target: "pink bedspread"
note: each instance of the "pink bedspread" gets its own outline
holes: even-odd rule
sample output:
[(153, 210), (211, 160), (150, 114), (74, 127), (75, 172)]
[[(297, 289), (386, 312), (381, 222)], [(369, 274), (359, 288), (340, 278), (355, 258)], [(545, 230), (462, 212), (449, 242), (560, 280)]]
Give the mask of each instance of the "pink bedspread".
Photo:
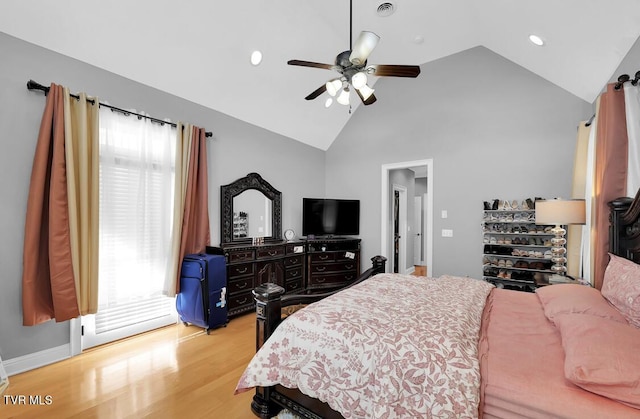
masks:
[(546, 318), (537, 294), (495, 289), (489, 297), (484, 315), (480, 352), (483, 383), (483, 418), (578, 418), (583, 419), (640, 418), (640, 410), (634, 409), (617, 402), (581, 389), (564, 378), (564, 352), (559, 330)]
[(269, 386), (278, 383), (286, 387), (300, 389), (303, 393), (327, 403), (347, 418), (388, 418), (433, 417), (472, 418), (478, 415), (480, 377), (477, 350), (481, 318), (486, 299), (493, 286), (483, 281), (467, 278), (444, 276), (437, 279), (393, 274), (381, 274), (351, 288), (311, 305), (287, 318), (253, 358), (238, 383), (236, 393), (257, 386)]

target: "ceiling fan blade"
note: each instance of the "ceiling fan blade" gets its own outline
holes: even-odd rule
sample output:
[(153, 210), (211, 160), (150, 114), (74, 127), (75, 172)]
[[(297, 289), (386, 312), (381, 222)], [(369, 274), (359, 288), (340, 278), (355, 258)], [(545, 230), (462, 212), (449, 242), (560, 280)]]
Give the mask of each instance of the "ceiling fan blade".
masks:
[(323, 84), (323, 85), (307, 96), (304, 98), (307, 100), (312, 100), (316, 98), (326, 91), (326, 84)]
[(354, 89), (364, 105), (369, 105), (375, 103), (377, 99), (373, 93), (369, 95), (369, 97), (365, 100), (362, 94), (359, 89)]
[(297, 60), (290, 60), (286, 63), (290, 65), (309, 67), (327, 69), (331, 70), (334, 66), (329, 64), (319, 63), (307, 61)]
[(350, 62), (355, 65), (363, 65), (366, 63), (367, 59), (373, 50), (376, 46), (381, 37), (372, 32), (366, 31), (362, 31), (359, 36), (352, 48), (352, 51), (349, 57)]
[(420, 73), (420, 67), (412, 65), (371, 65), (366, 68), (372, 75), (382, 77), (386, 76), (399, 77), (409, 77), (416, 78)]

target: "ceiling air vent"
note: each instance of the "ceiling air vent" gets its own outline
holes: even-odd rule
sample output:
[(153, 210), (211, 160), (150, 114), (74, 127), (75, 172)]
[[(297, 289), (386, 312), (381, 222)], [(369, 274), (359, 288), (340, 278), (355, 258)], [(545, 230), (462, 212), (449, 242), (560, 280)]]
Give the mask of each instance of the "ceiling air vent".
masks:
[(383, 2), (378, 6), (377, 10), (377, 14), (381, 17), (387, 17), (391, 15), (395, 12), (395, 5), (389, 2)]

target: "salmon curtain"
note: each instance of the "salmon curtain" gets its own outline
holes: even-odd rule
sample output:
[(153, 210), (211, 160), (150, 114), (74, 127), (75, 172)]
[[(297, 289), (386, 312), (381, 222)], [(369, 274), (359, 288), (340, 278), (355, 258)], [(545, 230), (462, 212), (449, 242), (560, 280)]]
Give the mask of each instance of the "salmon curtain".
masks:
[(172, 255), (167, 279), (165, 283), (165, 293), (169, 296), (175, 296), (180, 290), (181, 261), (186, 254), (204, 252), (210, 243), (210, 229), (208, 209), (208, 178), (206, 144), (206, 130), (191, 125), (178, 123), (177, 128), (178, 137), (175, 162), (176, 172), (172, 247)]
[[(594, 288), (601, 289), (605, 270), (609, 261), (608, 253), (610, 244), (609, 233), (609, 202), (620, 197), (627, 196), (629, 164), (633, 164), (634, 159), (629, 159), (629, 140), (626, 120), (634, 110), (625, 106), (625, 93), (623, 89), (616, 89), (614, 84), (609, 84), (597, 100), (595, 117), (589, 133), (579, 130), (576, 152), (576, 160), (574, 168), (573, 193), (578, 195), (582, 189), (586, 200), (587, 225), (583, 228), (582, 241), (582, 269), (581, 276), (588, 280)], [(640, 114), (631, 116), (636, 119), (640, 118)]]
[(62, 86), (51, 84), (47, 97), (37, 142), (33, 165), (28, 198), (23, 251), (22, 301), (23, 305), (23, 324), (27, 326), (36, 325), (54, 319), (61, 321), (72, 319), (79, 315), (70, 239), (64, 137), (64, 95)]
[(615, 90), (613, 84), (609, 84), (606, 91), (601, 96), (596, 137), (596, 149), (594, 186), (596, 202), (594, 225), (595, 241), (592, 284), (597, 290), (601, 288), (605, 270), (609, 260), (608, 254), (609, 248), (609, 202), (615, 199), (626, 195), (627, 161), (628, 144), (624, 95), (624, 90)]

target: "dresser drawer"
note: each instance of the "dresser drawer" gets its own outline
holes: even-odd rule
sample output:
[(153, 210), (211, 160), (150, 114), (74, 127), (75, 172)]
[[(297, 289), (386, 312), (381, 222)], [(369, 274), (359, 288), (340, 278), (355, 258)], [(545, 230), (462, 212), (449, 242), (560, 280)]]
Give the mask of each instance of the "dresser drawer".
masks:
[(254, 250), (239, 250), (235, 251), (228, 251), (228, 263), (231, 264), (246, 261), (250, 261), (254, 260)]
[(301, 292), (303, 283), (302, 278), (298, 278), (298, 279), (285, 282), (285, 291), (286, 293), (297, 292)]
[(256, 251), (256, 259), (265, 259), (279, 257), (284, 256), (285, 252), (285, 246), (272, 246), (274, 247), (258, 248)]
[(303, 273), (303, 269), (301, 265), (297, 267), (289, 268), (285, 270), (285, 280), (293, 279), (294, 278), (298, 277), (302, 277)]
[(235, 278), (247, 275), (253, 275), (254, 271), (254, 263), (242, 263), (244, 264), (230, 265), (228, 267), (228, 280), (231, 280)]
[(334, 252), (330, 252), (326, 253), (312, 253), (310, 257), (311, 262), (327, 262), (334, 261), (336, 256)]
[(309, 280), (309, 286), (313, 287), (324, 286), (335, 286), (354, 281), (357, 277), (355, 271), (352, 273), (344, 273), (322, 274), (312, 274)]
[(237, 293), (249, 291), (253, 290), (254, 286), (254, 279), (252, 275), (247, 277), (239, 278), (240, 279), (229, 280), (227, 284), (227, 290), (229, 295), (237, 294)]
[(243, 293), (227, 297), (227, 301), (230, 311), (237, 311), (242, 308), (250, 307), (255, 304), (253, 295), (250, 290)]
[(299, 255), (295, 256), (288, 256), (283, 259), (283, 260), (285, 267), (295, 266), (298, 265), (302, 265), (304, 259), (303, 255)]
[(310, 268), (310, 272), (312, 275), (318, 273), (323, 273), (338, 272), (347, 271), (355, 273), (357, 265), (356, 265), (355, 261), (348, 260), (346, 261), (336, 262), (317, 264), (313, 264)]

